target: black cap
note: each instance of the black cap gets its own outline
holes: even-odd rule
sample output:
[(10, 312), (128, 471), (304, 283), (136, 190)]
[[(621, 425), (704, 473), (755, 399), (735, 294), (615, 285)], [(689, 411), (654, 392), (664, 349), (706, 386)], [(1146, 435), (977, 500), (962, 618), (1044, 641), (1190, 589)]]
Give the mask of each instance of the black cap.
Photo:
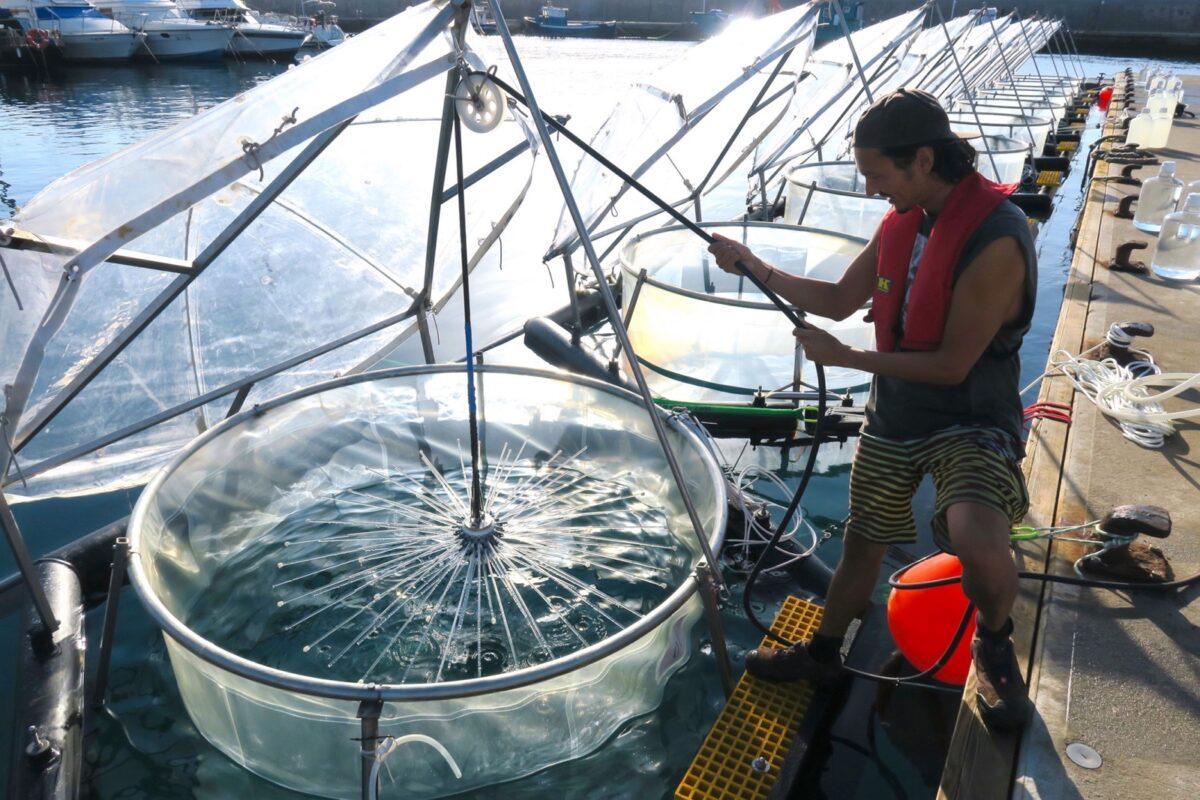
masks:
[(947, 114), (933, 95), (920, 90), (902, 88), (878, 99), (860, 118), (855, 128), (853, 146), (858, 147), (885, 148), (927, 144), (963, 137), (951, 130)]

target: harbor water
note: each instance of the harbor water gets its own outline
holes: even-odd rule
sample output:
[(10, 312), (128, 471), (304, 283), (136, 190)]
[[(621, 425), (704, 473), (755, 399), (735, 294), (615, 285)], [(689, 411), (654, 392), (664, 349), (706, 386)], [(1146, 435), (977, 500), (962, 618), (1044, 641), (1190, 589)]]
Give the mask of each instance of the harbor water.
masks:
[[(0, 217), (4, 217), (59, 176), (168, 127), (279, 73), (286, 65), (226, 62), (202, 65), (140, 65), (68, 68), (51, 76), (0, 73)], [(95, 798), (254, 798), (272, 800), (301, 797), (244, 771), (206, 742), (190, 722), (176, 690), (160, 632), (129, 592), (122, 607), (113, 665), (110, 705), (88, 719), (87, 779)], [(523, 779), (470, 794), (479, 798), (669, 797), (724, 701), (704, 629), (698, 625), (693, 634), (693, 657), (668, 683), (661, 708), (628, 723), (599, 751)], [(824, 769), (807, 779), (811, 795), (841, 798), (934, 797), (957, 700), (912, 689), (883, 690), (858, 685), (848, 700), (849, 709), (825, 743)], [(573, 129), (587, 134), (601, 121), (626, 86), (680, 54), (690, 44), (678, 42), (517, 39), (546, 112), (571, 115)], [(1038, 236), (1040, 275), (1037, 316), (1022, 353), (1024, 384), (1043, 370), (1071, 257), (1068, 238), (1081, 198), (1079, 175), (1071, 175), (1059, 196), (1056, 214)], [(543, 162), (528, 200), (504, 236), (513, 292), (544, 295), (546, 309), (562, 304), (561, 277), (550, 276), (540, 261), (558, 218), (560, 205)], [(19, 505), (14, 510), (36, 556), (129, 513), (139, 492), (132, 491)], [(831, 564), (839, 553), (839, 523), (846, 510), (851, 444), (830, 445), (806, 498), (807, 520), (828, 538), (817, 554)], [(802, 453), (746, 448), (739, 442), (722, 450), (739, 471), (758, 464), (794, 483), (803, 464)], [(740, 583), (731, 572), (731, 597), (725, 604), (725, 625), (736, 667), (761, 637), (741, 612)], [(755, 612), (768, 619), (790, 588), (786, 574), (767, 575), (760, 583)], [(866, 628), (860, 656), (877, 666), (892, 650), (885, 626)], [(9, 753), (13, 697), (0, 689), (0, 752)], [(10, 652), (19, 633), (16, 615), (0, 616), (0, 644)], [(1085, 59), (1088, 74), (1113, 73), (1130, 63), (1120, 59)], [(926, 485), (918, 495), (917, 520), (929, 519), (933, 495)], [(929, 552), (931, 545), (926, 524), (910, 554)], [(12, 663), (0, 660), (0, 686), (12, 685)], [(0, 550), (0, 575), (13, 572), (11, 555)], [(88, 634), (92, 643), (99, 640), (99, 619), (91, 615)], [(1200, 65), (1170, 64), (1171, 68), (1198, 73)], [(477, 304), (501, 303), (504, 297), (476, 297)], [(898, 551), (888, 559), (894, 569), (905, 556)], [(7, 756), (0, 760), (0, 786), (8, 766)]]

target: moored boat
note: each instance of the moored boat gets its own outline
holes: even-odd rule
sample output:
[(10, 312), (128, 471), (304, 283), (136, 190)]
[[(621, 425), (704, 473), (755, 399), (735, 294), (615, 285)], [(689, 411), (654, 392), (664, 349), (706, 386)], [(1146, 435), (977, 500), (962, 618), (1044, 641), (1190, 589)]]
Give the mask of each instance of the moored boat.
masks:
[(240, 58), (291, 59), (308, 40), (310, 34), (298, 25), (266, 22), (240, 0), (180, 0), (179, 5), (192, 19), (225, 23), (233, 25), (234, 29), (227, 51)]
[(214, 20), (200, 20), (189, 17), (171, 0), (104, 0), (102, 11), (131, 29), (145, 34), (145, 47), (137, 54), (156, 60), (216, 60), (222, 57), (234, 34), (233, 26)]
[(56, 32), (62, 43), (63, 58), (68, 61), (126, 61), (143, 46), (144, 34), (132, 30), (117, 20), (105, 16), (93, 5), (85, 0), (32, 0), (29, 5), (29, 22), (26, 30), (39, 29)]
[(569, 21), (567, 14), (567, 9), (547, 4), (540, 9), (538, 16), (525, 16), (525, 33), (542, 36), (555, 37), (586, 38), (614, 38), (616, 34), (616, 21)]

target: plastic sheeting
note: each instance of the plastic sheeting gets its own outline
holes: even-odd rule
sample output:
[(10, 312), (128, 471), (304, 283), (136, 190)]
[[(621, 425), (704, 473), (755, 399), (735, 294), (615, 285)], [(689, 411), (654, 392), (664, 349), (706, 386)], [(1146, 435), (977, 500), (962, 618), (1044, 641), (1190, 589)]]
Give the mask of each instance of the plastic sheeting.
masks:
[[(748, 280), (720, 271), (702, 241), (685, 229), (674, 228), (642, 234), (626, 244), (621, 251), (623, 302), (630, 302), (641, 272), (646, 272), (629, 324), (630, 336), (652, 391), (671, 400), (745, 403), (757, 390), (792, 390), (797, 379), (815, 386), (816, 368), (797, 350), (791, 324)], [(745, 243), (764, 261), (788, 273), (836, 282), (866, 241), (838, 234), (767, 223), (709, 224), (707, 229)], [(815, 323), (852, 347), (873, 348), (873, 328), (857, 314), (838, 322), (817, 317)], [(870, 379), (862, 372), (840, 368), (826, 368), (828, 390), (862, 387)]]
[[(817, 11), (806, 4), (768, 17), (736, 20), (721, 34), (688, 50), (685, 55), (628, 92), (588, 143), (669, 203), (676, 203), (693, 196), (711, 173), (706, 189), (715, 189), (778, 119), (786, 107), (787, 93), (773, 98), (804, 66), (812, 46)], [(657, 209), (627, 188), (622, 180), (582, 152), (571, 176), (571, 186), (589, 230), (609, 229)], [(565, 207), (559, 221), (552, 250), (569, 249), (579, 238)], [(756, 113), (738, 131), (738, 126), (781, 58), (788, 54), (787, 71), (775, 78)]]
[[(423, 457), (447, 473), (458, 469), (467, 431), (466, 374), (461, 369), (417, 368), (368, 378), (273, 404), (197, 441), (141, 495), (131, 523), (134, 586), (167, 633), (168, 650), (185, 705), (201, 733), (230, 757), (268, 779), (313, 795), (359, 797), (358, 703), (264, 685), (214, 662), (228, 665), (232, 639), (255, 641), (241, 656), (258, 665), (258, 657), (287, 651), (289, 660), (273, 666), (305, 679), (330, 678), (319, 651), (301, 651), (305, 629), (285, 633), (277, 623), (275, 576), (269, 568), (234, 575), (236, 590), (225, 619), (197, 618), (207, 592), (217, 591), (243, 552), (259, 546), (282, 521), (374, 485), (385, 475), (426, 473)], [(436, 750), (421, 744), (406, 745), (387, 756), (381, 796), (436, 797), (516, 778), (597, 748), (626, 720), (657, 707), (667, 678), (688, 659), (690, 629), (700, 613), (690, 572), (701, 552), (644, 407), (635, 396), (609, 386), (548, 373), (488, 370), (478, 376), (483, 415), (482, 434), (490, 481), (503, 481), (505, 453), (535, 467), (555, 453), (576, 454), (592, 479), (631, 485), (662, 517), (659, 528), (629, 525), (613, 534), (630, 539), (627, 550), (601, 540), (562, 552), (563, 568), (599, 589), (583, 596), (622, 613), (599, 598), (628, 586), (609, 570), (586, 566), (616, 554), (610, 565), (636, 564), (665, 550), (683, 556), (659, 574), (663, 590), (639, 607), (642, 627), (597, 634), (603, 650), (577, 662), (573, 653), (540, 665), (550, 670), (534, 684), (455, 699), (386, 699), (379, 736), (428, 735), (445, 747), (464, 773), (457, 780)], [(450, 598), (467, 610), (458, 624), (487, 643), (508, 640), (501, 618), (515, 630), (530, 618), (510, 599), (520, 591), (548, 635), (561, 632), (578, 653), (585, 645), (558, 629), (577, 621), (544, 598), (579, 604), (570, 589), (516, 565), (499, 577), (495, 607)], [(701, 440), (672, 421), (667, 431), (710, 543), (719, 550), (725, 524), (724, 482), (716, 462)], [(290, 551), (316, 545), (343, 529), (317, 524), (293, 530)], [(440, 634), (416, 629), (399, 646), (439, 646), (452, 622), (448, 614), (434, 615)], [(467, 663), (469, 679), (434, 684), (463, 693), (476, 682), (470, 647), (451, 656)], [(526, 508), (498, 518), (510, 538), (522, 532)], [(197, 624), (222, 652), (198, 657)], [(564, 536), (551, 529), (542, 535), (544, 553), (554, 554)], [(397, 631), (393, 624), (379, 640), (363, 641), (360, 649), (377, 648)], [(510, 652), (507, 673), (529, 663)], [(425, 609), (414, 599), (408, 613), (423, 617)], [(511, 552), (502, 536), (496, 552)], [(569, 486), (557, 498), (570, 504)], [(363, 628), (372, 615), (350, 622)], [(347, 687), (368, 693), (366, 683)], [(320, 615), (307, 623), (320, 629)], [(414, 575), (425, 562), (407, 567)]]
[[(228, 386), (413, 309), (422, 295), (435, 310), (458, 288), (459, 262), (456, 200), (444, 198), (434, 267), (426, 284), (427, 231), (447, 68), (457, 61), (444, 1), (412, 8), (370, 31), (178, 126), (63, 177), (21, 209), (11, 225), (34, 236), (77, 242), (82, 255), (2, 250), (19, 289), (22, 311), (9, 291), (0, 291), (0, 382), (10, 384), (7, 438), (21, 443), (39, 418), (62, 406), (47, 426), (18, 448), (20, 471), (9, 469), (7, 491), (16, 498), (95, 491), (142, 483), (168, 454), (222, 417), (234, 397)], [(516, 147), (516, 156), (466, 190), (469, 246), (473, 265), (499, 258), (491, 247), (529, 187), (536, 148), (532, 132), (520, 112), (512, 111), (500, 130), (463, 137), (467, 174)], [(196, 259), (321, 135), (354, 118), (194, 280), (164, 271), (94, 261), (87, 253), (107, 258), (116, 247), (176, 259)], [(410, 319), (254, 382), (247, 404), (372, 363), (416, 331)], [(166, 307), (68, 403), (65, 394), (112, 347), (140, 327), (139, 316), (161, 301)], [(113, 442), (133, 425), (147, 429)], [(464, 56), (476, 67), (485, 66), (469, 49)], [(63, 267), (80, 266), (64, 281)], [(405, 90), (414, 69), (420, 81)], [(272, 160), (272, 141), (283, 151)]]

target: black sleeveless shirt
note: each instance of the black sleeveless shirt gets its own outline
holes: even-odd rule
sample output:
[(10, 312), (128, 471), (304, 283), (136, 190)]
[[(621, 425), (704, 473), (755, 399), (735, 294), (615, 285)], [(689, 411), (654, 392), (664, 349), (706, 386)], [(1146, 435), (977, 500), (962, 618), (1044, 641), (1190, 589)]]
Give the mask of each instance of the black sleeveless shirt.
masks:
[[(1010, 201), (1005, 201), (986, 217), (969, 240), (955, 269), (953, 279), (955, 283), (968, 265), (992, 242), (1010, 236), (1016, 239), (1023, 253), (1026, 267), (1022, 311), (1016, 320), (1002, 327), (962, 383), (954, 385), (931, 384), (878, 375), (873, 379), (867, 404), (864, 433), (898, 440), (922, 438), (952, 427), (983, 427), (1003, 430), (1011, 436), (1016, 452), (1021, 452), (1024, 437), (1023, 408), (1019, 394), (1020, 367), (1019, 349), (1032, 320), (1036, 296), (1037, 272), (1035, 245), (1025, 214)], [(928, 216), (921, 232), (927, 235), (931, 223)], [(907, 314), (920, 313), (920, 309), (908, 307)]]

